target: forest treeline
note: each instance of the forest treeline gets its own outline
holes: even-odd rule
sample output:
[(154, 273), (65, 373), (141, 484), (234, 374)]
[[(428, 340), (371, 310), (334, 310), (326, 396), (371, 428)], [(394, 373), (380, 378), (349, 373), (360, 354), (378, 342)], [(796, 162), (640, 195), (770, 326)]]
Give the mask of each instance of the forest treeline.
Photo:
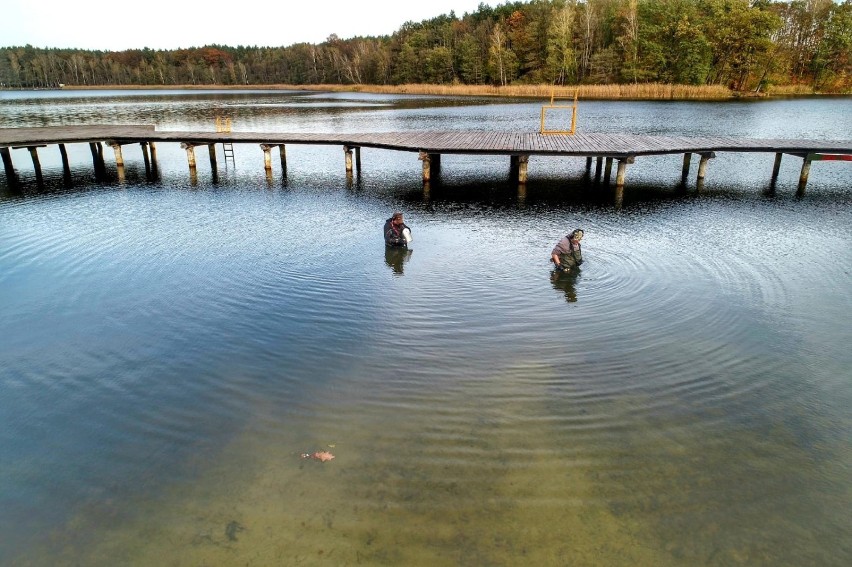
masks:
[(417, 23), (409, 21), (389, 36), (342, 39), (333, 34), (321, 44), (300, 43), (282, 47), (208, 45), (204, 47), (170, 50), (134, 49), (115, 52), (62, 48), (0, 47), (0, 86), (7, 88), (48, 88), (60, 86), (181, 85), (363, 84), (392, 85), (416, 83), (470, 85), (667, 83), (691, 85), (721, 85), (736, 90), (761, 90), (770, 85), (805, 85), (819, 92), (850, 92), (852, 88), (852, 0), (795, 0), (788, 2), (761, 0), (534, 0), (527, 2), (508, 2), (492, 7), (481, 3), (476, 11), (459, 17), (454, 12)]

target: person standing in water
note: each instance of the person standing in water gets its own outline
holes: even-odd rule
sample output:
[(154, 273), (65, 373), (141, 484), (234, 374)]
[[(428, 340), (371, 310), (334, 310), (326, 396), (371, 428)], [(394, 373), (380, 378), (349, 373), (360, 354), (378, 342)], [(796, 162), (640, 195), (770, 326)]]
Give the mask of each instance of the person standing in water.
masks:
[(551, 252), (551, 260), (554, 264), (557, 271), (569, 271), (573, 268), (579, 266), (582, 262), (582, 258), (580, 241), (584, 235), (583, 229), (576, 229), (559, 241)]
[(387, 219), (384, 228), (384, 238), (386, 246), (393, 247), (408, 248), (408, 243), (411, 239), (411, 230), (404, 222), (403, 217), (403, 213), (399, 212), (394, 212), (391, 218)]

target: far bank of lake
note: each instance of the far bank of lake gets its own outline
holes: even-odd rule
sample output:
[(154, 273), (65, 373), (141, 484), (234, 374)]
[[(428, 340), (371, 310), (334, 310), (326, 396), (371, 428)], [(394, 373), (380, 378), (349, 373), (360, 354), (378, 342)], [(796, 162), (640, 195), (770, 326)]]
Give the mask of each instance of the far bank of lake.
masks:
[(702, 86), (655, 83), (637, 84), (572, 85), (556, 86), (550, 84), (497, 86), (493, 85), (446, 85), (424, 84), (383, 85), (333, 84), (309, 85), (166, 85), (160, 86), (138, 85), (106, 85), (102, 86), (64, 85), (65, 90), (245, 90), (293, 90), (339, 92), (357, 92), (383, 94), (412, 94), (454, 96), (530, 97), (548, 99), (553, 95), (562, 99), (573, 98), (576, 92), (581, 100), (734, 100), (746, 98), (784, 97), (795, 96), (850, 96), (842, 93), (819, 93), (803, 85), (770, 86), (764, 91), (735, 91), (720, 85), (706, 85)]

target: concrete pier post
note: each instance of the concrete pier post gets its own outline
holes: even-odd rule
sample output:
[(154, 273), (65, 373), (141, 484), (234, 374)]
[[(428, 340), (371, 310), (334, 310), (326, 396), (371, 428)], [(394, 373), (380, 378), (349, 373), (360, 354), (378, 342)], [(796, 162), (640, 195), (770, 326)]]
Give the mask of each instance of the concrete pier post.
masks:
[(627, 157), (618, 159), (618, 163), (616, 179), (616, 189), (623, 188), (625, 179), (626, 171), (626, 166), (635, 162), (635, 156), (629, 156)]
[(119, 181), (123, 181), (125, 177), (125, 170), (122, 152), (120, 144), (115, 142), (110, 142), (110, 145), (114, 151), (116, 164), (116, 168)]
[(345, 168), (347, 175), (351, 175), (353, 171), (353, 160), (352, 149), (348, 146), (344, 146), (345, 160)]
[(16, 179), (16, 173), (14, 169), (10, 151), (7, 147), (0, 148), (0, 157), (1, 155), (7, 179), (11, 182)]
[(599, 183), (601, 178), (602, 169), (603, 163), (603, 156), (596, 156), (595, 178), (594, 179), (595, 183)]
[(188, 143), (181, 143), (181, 148), (185, 150), (187, 155), (188, 165), (191, 173), (195, 173), (197, 171), (196, 156), (195, 158), (194, 144)]
[(589, 175), (590, 174), (592, 162), (592, 156), (588, 156), (586, 159), (586, 168), (585, 166), (586, 174)]
[(618, 162), (616, 180), (616, 189), (623, 189), (624, 185), (626, 171), (627, 159), (619, 159)]
[(700, 154), (701, 156), (699, 163), (697, 178), (697, 182), (703, 182), (705, 178), (706, 170), (709, 159), (715, 158), (715, 153), (710, 152)]
[(279, 154), (282, 172), (282, 176), (286, 176), (287, 168), (286, 147), (285, 144), (279, 144)]
[(357, 174), (360, 175), (361, 173), (361, 149), (360, 147), (356, 147), (354, 148), (355, 156), (355, 166)]
[(517, 156), (518, 164), (518, 185), (524, 185), (527, 183), (528, 175), (528, 167), (529, 155), (521, 155)]
[(36, 175), (37, 182), (40, 186), (43, 182), (43, 178), (39, 159), (37, 150), (38, 146), (30, 146), (26, 148), (29, 152), (33, 163), (34, 170)]
[(617, 210), (619, 210), (623, 207), (624, 187), (622, 186), (617, 186), (614, 191), (613, 200), (614, 205)]
[(775, 185), (779, 174), (783, 153), (776, 153), (772, 173), (771, 180), (771, 184)]
[(216, 146), (215, 142), (208, 145), (208, 151), (211, 169), (215, 175), (218, 170), (217, 163)]
[(271, 146), (267, 144), (260, 144), (260, 148), (261, 148), (264, 154), (264, 168), (267, 174), (272, 171)]
[(608, 186), (610, 182), (613, 162), (613, 158), (607, 156), (605, 166), (604, 181), (604, 185)]
[(800, 175), (798, 187), (797, 192), (798, 195), (803, 195), (808, 181), (809, 173), (810, 168), (812, 159), (812, 154), (808, 154), (803, 157), (803, 163)]
[(422, 179), (424, 183), (430, 182), (431, 178), (431, 155), (421, 150), (418, 155), (418, 159), (422, 161)]
[(112, 148), (114, 152), (116, 164), (117, 167), (123, 168), (124, 164), (121, 146), (119, 143), (113, 142), (109, 144)]
[(691, 158), (692, 154), (688, 152), (684, 154), (682, 170), (682, 176), (681, 180), (683, 184), (686, 182), (689, 174), (691, 163)]

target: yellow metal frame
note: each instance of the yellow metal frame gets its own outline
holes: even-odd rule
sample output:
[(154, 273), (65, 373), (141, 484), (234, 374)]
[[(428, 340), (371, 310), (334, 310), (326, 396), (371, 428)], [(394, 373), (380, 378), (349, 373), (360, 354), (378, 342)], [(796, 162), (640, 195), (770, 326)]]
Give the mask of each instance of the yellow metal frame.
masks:
[[(572, 97), (555, 97), (555, 87), (552, 91), (549, 105), (543, 105), (541, 111), (541, 117), (540, 134), (547, 134), (575, 135), (576, 127), (577, 109), (578, 93), (579, 89), (575, 89), (572, 105), (560, 104), (555, 104), (554, 101), (559, 99), (570, 100)], [(572, 111), (570, 130), (547, 130), (545, 126), (545, 121), (546, 111), (554, 109), (571, 109)]]
[(231, 133), (231, 118), (225, 118), (224, 121), (221, 117), (217, 116), (216, 119), (216, 132), (221, 133)]

